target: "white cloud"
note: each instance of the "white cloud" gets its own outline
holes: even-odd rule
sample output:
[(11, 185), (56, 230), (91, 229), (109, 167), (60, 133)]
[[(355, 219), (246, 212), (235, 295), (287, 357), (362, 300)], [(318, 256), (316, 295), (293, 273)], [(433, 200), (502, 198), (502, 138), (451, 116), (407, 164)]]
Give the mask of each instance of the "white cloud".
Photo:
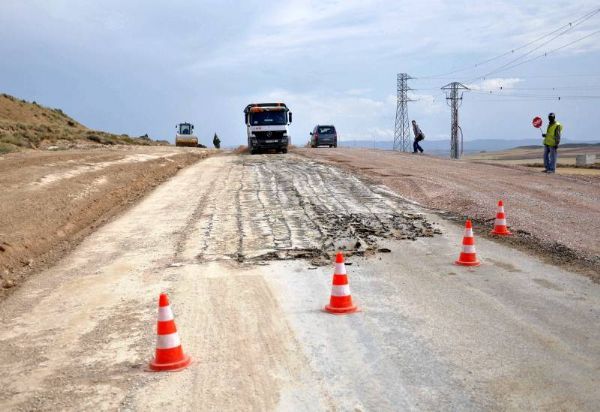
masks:
[(482, 91), (507, 91), (512, 89), (519, 83), (523, 81), (522, 79), (518, 78), (492, 78), (490, 79), (486, 79), (476, 83), (466, 85), (469, 89), (473, 90)]
[[(197, 68), (217, 67), (237, 63), (257, 65), (275, 56), (279, 58), (299, 58), (323, 55), (330, 61), (358, 55), (364, 56), (366, 62), (374, 60), (398, 60), (410, 56), (416, 62), (454, 55), (457, 59), (463, 56), (476, 54), (489, 55), (498, 54), (510, 48), (531, 40), (568, 21), (571, 16), (578, 17), (586, 10), (592, 9), (593, 2), (587, 1), (574, 1), (557, 8), (548, 8), (545, 2), (530, 1), (527, 8), (513, 1), (491, 0), (484, 4), (478, 4), (465, 0), (452, 2), (440, 0), (404, 3), (373, 0), (297, 1), (275, 3), (267, 8), (260, 8), (260, 13), (244, 22), (250, 29), (234, 43), (221, 50), (217, 49), (206, 59), (204, 55), (195, 62)], [(587, 34), (586, 26), (574, 28), (572, 35)], [(592, 38), (585, 47), (592, 47)], [(496, 68), (496, 62), (488, 67)]]
[(408, 97), (414, 100), (409, 107), (415, 113), (419, 115), (431, 115), (440, 113), (447, 110), (444, 96), (441, 94), (436, 95), (428, 94), (413, 93), (409, 93)]
[(358, 88), (354, 89), (349, 89), (345, 91), (345, 94), (353, 96), (359, 96), (367, 94), (371, 92), (373, 90), (370, 88)]
[(393, 126), (395, 109), (389, 103), (389, 99), (378, 99), (362, 95), (356, 95), (345, 93), (335, 93), (317, 92), (297, 93), (282, 89), (277, 89), (248, 97), (248, 96), (238, 99), (245, 101), (284, 101), (294, 114), (293, 132), (294, 140), (298, 145), (298, 139), (302, 140), (308, 136), (308, 132), (317, 124), (335, 124), (341, 139), (377, 138), (382, 139), (393, 138), (393, 130), (383, 127), (387, 124)]

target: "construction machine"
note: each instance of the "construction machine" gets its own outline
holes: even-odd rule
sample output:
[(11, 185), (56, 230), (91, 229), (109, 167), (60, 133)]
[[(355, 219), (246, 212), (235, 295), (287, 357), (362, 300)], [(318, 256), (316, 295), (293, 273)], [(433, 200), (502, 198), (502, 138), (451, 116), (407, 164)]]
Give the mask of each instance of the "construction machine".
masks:
[(177, 146), (198, 147), (198, 139), (193, 133), (194, 125), (190, 123), (181, 123), (176, 126), (177, 132), (175, 142)]
[(283, 153), (287, 153), (290, 137), (288, 133), (288, 127), (292, 120), (292, 114), (284, 103), (254, 103), (247, 106), (244, 111), (247, 130), (248, 141), (248, 145), (251, 155), (264, 150), (274, 150)]

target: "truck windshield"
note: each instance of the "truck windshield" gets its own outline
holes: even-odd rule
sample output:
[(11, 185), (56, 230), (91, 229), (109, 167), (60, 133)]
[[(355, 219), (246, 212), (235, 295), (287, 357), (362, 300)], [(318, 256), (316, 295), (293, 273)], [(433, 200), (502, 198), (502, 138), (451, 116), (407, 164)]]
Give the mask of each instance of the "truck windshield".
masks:
[(250, 114), (250, 125), (287, 125), (287, 119), (286, 112), (280, 110), (278, 111), (268, 111), (253, 113)]
[(179, 129), (180, 129), (179, 134), (186, 135), (190, 135), (191, 133), (191, 125), (187, 124), (180, 124)]

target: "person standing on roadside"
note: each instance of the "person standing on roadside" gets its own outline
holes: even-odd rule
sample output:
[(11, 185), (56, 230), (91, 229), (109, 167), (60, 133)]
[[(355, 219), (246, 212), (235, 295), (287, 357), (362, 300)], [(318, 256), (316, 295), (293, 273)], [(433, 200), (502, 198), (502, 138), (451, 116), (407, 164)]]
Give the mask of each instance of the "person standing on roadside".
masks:
[(422, 147), (420, 146), (419, 142), (425, 139), (425, 136), (418, 125), (415, 120), (412, 120), (412, 124), (414, 135), (413, 149), (413, 153), (417, 153), (418, 152), (423, 153), (424, 151)]
[(551, 112), (548, 116), (549, 122), (546, 133), (541, 135), (544, 137), (543, 145), (544, 143), (544, 173), (555, 173), (557, 160), (557, 150), (560, 143), (563, 126), (555, 120), (555, 114)]

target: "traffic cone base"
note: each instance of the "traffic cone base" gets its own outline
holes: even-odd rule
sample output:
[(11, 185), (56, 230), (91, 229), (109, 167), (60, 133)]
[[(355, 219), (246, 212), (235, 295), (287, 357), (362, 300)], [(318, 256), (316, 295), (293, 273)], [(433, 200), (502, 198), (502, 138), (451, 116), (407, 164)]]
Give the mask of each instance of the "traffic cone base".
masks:
[(170, 363), (157, 363), (155, 358), (150, 362), (149, 366), (151, 370), (156, 371), (179, 371), (184, 369), (191, 364), (192, 358), (187, 355), (182, 355), (185, 357), (181, 360)]
[(501, 230), (497, 230), (497, 228), (495, 228), (489, 233), (496, 235), (505, 236), (509, 236), (514, 234), (507, 229)]
[(480, 266), (481, 262), (479, 260), (473, 261), (475, 262), (464, 261), (460, 258), (454, 262), (456, 265), (467, 266)]
[(325, 311), (332, 314), (346, 314), (355, 312), (359, 311), (359, 307), (353, 304), (351, 306), (340, 308), (331, 306), (330, 303), (323, 308), (324, 312)]

